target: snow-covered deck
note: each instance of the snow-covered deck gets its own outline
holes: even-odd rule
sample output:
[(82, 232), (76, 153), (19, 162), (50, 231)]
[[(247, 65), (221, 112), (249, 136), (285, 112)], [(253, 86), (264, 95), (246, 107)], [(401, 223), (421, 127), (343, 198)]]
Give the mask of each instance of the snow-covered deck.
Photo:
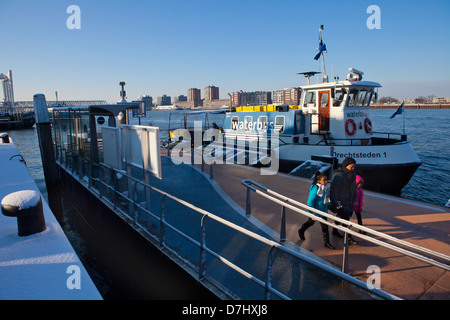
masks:
[[(43, 232), (23, 237), (18, 236), (17, 218), (0, 215), (0, 299), (5, 300), (52, 299), (65, 300), (77, 299), (86, 300), (97, 300), (102, 298), (68, 240), (45, 200), (42, 198), (46, 228)], [(25, 164), (20, 157), (12, 157), (20, 154), (14, 144), (4, 144), (0, 143), (0, 200), (11, 193), (22, 190), (34, 190), (40, 193)]]

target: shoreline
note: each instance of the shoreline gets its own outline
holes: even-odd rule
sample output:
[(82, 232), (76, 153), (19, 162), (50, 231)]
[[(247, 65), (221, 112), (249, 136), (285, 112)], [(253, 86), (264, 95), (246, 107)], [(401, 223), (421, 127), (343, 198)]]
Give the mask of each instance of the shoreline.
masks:
[[(406, 109), (450, 109), (450, 103), (424, 103), (420, 104), (405, 104), (404, 107)], [(370, 109), (396, 109), (399, 107), (400, 103), (394, 103), (396, 104), (390, 103), (392, 104), (372, 104), (370, 105)]]

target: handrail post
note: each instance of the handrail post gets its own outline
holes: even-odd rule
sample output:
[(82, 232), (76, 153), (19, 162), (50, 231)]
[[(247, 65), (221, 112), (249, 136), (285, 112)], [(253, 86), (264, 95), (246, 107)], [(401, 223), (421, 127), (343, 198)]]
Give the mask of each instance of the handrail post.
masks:
[(206, 225), (204, 220), (207, 215), (203, 215), (202, 219), (201, 220), (201, 232), (200, 253), (200, 257), (199, 270), (198, 277), (199, 275), (199, 280), (204, 280), (206, 273), (206, 249), (205, 251), (206, 245)]
[(349, 247), (349, 235), (346, 231), (344, 234), (344, 244), (343, 253), (342, 272), (344, 273), (348, 273)]
[(163, 247), (165, 242), (165, 215), (164, 200), (166, 196), (164, 193), (161, 198), (161, 202), (160, 219), (160, 233), (159, 237), (160, 247)]
[(138, 210), (136, 210), (137, 191), (137, 181), (135, 181), (133, 187), (133, 194), (131, 199), (132, 201), (132, 215), (134, 224), (137, 224), (138, 216)]
[[(286, 210), (285, 206), (282, 206), (281, 211), (281, 218), (280, 235), (280, 243), (284, 243), (286, 240)], [(289, 200), (285, 201), (288, 202), (288, 201)]]
[(93, 166), (91, 162), (89, 162), (88, 165), (88, 188), (91, 188), (92, 186), (92, 178), (93, 170), (92, 166)]
[(271, 298), (271, 285), (272, 265), (272, 261), (271, 254), (274, 247), (275, 246), (271, 246), (268, 251), (267, 256), (267, 270), (265, 286), (265, 298), (266, 300), (270, 300)]
[(213, 163), (211, 163), (210, 166), (210, 179), (213, 180), (214, 179), (213, 168)]
[(251, 200), (250, 193), (251, 191), (249, 187), (247, 187), (247, 191), (246, 204), (246, 215), (247, 217), (251, 215)]
[(205, 171), (204, 168), (204, 163), (205, 165), (204, 160), (204, 151), (202, 147), (201, 156), (201, 172), (203, 173)]
[(113, 200), (113, 205), (114, 211), (117, 207), (117, 195), (118, 183), (118, 179), (117, 175), (115, 171), (113, 171)]

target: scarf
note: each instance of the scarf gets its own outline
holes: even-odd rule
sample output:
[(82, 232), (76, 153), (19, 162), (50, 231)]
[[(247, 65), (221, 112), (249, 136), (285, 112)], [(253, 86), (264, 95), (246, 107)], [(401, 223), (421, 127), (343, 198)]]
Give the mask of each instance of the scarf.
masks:
[(347, 169), (343, 167), (342, 169), (347, 176), (347, 179), (350, 181), (354, 181), (356, 178), (355, 172), (353, 171), (347, 170)]
[(329, 194), (329, 190), (328, 186), (324, 186), (324, 185), (317, 183), (319, 184), (315, 184), (318, 186), (317, 196), (325, 198), (324, 199), (324, 204), (328, 204), (330, 201)]

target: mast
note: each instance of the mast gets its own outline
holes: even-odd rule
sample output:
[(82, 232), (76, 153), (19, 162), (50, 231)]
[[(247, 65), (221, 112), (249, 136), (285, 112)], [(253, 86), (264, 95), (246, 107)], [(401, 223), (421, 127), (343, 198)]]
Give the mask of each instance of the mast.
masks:
[(324, 58), (324, 52), (327, 51), (326, 46), (323, 42), (322, 39), (321, 31), (324, 30), (324, 26), (322, 24), (319, 29), (319, 46), (318, 51), (319, 51), (314, 58), (316, 60), (317, 60), (322, 56), (323, 73), (324, 73), (322, 80), (323, 84), (324, 83), (328, 82), (328, 77), (326, 73)]
[[(324, 54), (322, 51), (322, 57), (323, 73), (323, 77), (322, 81), (323, 83), (328, 82), (328, 77), (326, 73), (324, 58)], [(325, 29), (324, 28), (322, 24), (319, 29), (319, 41), (320, 45), (323, 45), (323, 51), (326, 51), (326, 47), (325, 44), (323, 44), (322, 40), (321, 31)]]

